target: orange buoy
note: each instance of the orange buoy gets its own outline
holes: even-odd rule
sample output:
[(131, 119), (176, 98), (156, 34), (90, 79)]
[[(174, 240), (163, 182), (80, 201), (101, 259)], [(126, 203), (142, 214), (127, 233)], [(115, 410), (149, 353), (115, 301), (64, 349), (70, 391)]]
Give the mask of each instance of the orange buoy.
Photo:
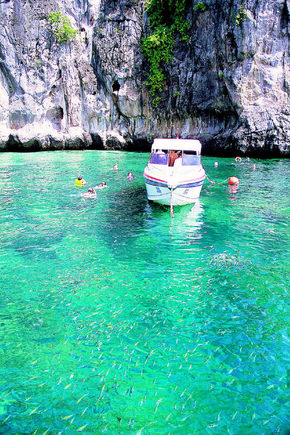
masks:
[(236, 177), (230, 177), (229, 180), (229, 185), (237, 185), (235, 186), (239, 185), (239, 179)]

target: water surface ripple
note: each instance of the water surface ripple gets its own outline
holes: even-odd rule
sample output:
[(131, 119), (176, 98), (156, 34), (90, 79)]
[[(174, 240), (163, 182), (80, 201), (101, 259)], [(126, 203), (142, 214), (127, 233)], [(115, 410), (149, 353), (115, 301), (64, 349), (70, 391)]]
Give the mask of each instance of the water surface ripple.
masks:
[[(288, 311), (287, 300), (289, 252), (289, 190), (287, 176), (289, 160), (256, 160), (257, 169), (253, 171), (253, 162), (242, 164), (230, 159), (219, 159), (217, 169), (212, 158), (202, 158), (209, 179), (221, 182), (231, 175), (240, 178), (239, 192), (230, 193), (228, 185), (205, 182), (199, 203), (175, 209), (175, 218), (171, 218), (167, 208), (152, 205), (147, 202), (142, 172), (149, 154), (96, 151), (8, 153), (0, 155), (0, 260), (1, 276), (0, 321), (1, 335), (0, 358), (0, 434), (73, 434), (79, 432), (87, 434), (261, 434), (288, 433), (287, 406)], [(97, 199), (84, 199), (81, 194), (87, 190), (74, 187), (74, 180), (80, 173), (93, 186), (105, 180), (109, 188), (97, 191)], [(137, 177), (130, 183), (125, 176), (130, 170)], [(119, 162), (119, 171), (111, 170), (115, 162)]]

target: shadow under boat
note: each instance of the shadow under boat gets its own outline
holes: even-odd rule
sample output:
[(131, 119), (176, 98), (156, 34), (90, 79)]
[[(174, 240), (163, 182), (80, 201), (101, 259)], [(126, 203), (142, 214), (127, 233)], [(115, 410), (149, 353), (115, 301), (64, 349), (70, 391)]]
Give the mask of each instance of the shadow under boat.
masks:
[(170, 208), (167, 206), (148, 201), (146, 191), (143, 186), (129, 186), (124, 189), (114, 192), (111, 196), (106, 208), (105, 221), (105, 231), (101, 232), (100, 236), (113, 252), (120, 259), (131, 258), (135, 242), (147, 231), (155, 231), (154, 228), (163, 226), (170, 230), (173, 224), (177, 234), (183, 237), (190, 233), (192, 238), (195, 232), (197, 238), (201, 237), (199, 231), (203, 225), (203, 207), (199, 200), (194, 204), (173, 207), (177, 219), (173, 220), (170, 215)]
[(106, 222), (106, 230), (101, 233), (101, 236), (107, 244), (115, 250), (119, 248), (124, 250), (124, 245), (129, 243), (135, 239), (137, 234), (145, 228), (147, 220), (146, 210), (147, 202), (146, 192), (144, 187), (135, 187), (130, 186), (126, 188), (112, 193), (107, 205), (105, 220)]

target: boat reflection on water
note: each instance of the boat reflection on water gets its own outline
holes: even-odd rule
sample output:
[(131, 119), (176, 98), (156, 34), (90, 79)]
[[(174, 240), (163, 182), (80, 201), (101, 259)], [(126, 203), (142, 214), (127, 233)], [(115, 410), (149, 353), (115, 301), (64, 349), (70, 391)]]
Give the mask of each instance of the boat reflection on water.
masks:
[(134, 186), (130, 185), (124, 189), (114, 192), (111, 196), (103, 218), (105, 222), (106, 231), (104, 231), (99, 235), (110, 249), (112, 253), (118, 257), (118, 261), (135, 256), (137, 252), (142, 253), (143, 260), (152, 261), (152, 251), (157, 258), (162, 249), (168, 249), (168, 234), (172, 240), (169, 245), (180, 246), (187, 246), (202, 238), (204, 233), (203, 226), (203, 207), (199, 200), (194, 204), (189, 204), (175, 207), (175, 218), (173, 219), (168, 212), (168, 207), (148, 201), (146, 197), (146, 189), (142, 186)]
[(203, 218), (204, 214), (204, 206), (198, 199), (194, 205), (191, 204), (175, 207), (174, 220), (168, 213), (168, 207), (155, 203), (149, 202), (146, 211), (149, 219), (154, 222), (156, 226), (161, 226), (169, 228), (169, 233), (173, 235), (178, 239), (186, 239), (197, 240), (202, 238), (204, 233), (203, 226), (204, 228), (204, 222)]

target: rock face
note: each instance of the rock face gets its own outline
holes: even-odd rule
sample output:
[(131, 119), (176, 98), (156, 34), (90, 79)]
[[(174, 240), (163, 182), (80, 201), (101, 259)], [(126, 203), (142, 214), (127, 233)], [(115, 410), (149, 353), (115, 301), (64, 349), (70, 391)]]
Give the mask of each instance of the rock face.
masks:
[[(241, 0), (205, 0), (206, 11), (195, 11), (191, 4), (187, 18), (191, 25), (189, 42), (177, 41), (171, 62), (166, 67), (166, 77), (159, 106), (155, 109), (146, 83), (148, 64), (142, 53), (141, 40), (150, 31), (142, 0), (24, 0), (0, 0), (0, 150), (18, 151), (95, 148), (148, 150), (154, 137), (167, 137), (200, 138), (204, 154), (223, 155), (245, 154), (260, 157), (289, 156), (289, 96), (288, 29), (290, 1), (286, 0), (248, 0), (241, 5)], [(78, 31), (77, 37), (69, 42), (58, 42), (52, 31), (47, 15), (58, 10), (70, 20), (71, 26)], [(237, 25), (236, 18), (242, 6), (245, 14), (244, 19)]]

